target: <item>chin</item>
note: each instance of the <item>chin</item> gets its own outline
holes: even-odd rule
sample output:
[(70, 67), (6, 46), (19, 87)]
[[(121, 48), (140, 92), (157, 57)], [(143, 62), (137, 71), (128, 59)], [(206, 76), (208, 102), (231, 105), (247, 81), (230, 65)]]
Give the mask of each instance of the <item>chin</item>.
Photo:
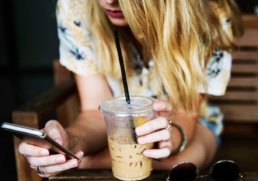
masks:
[(123, 27), (124, 26), (128, 26), (128, 23), (124, 20), (126, 19), (120, 18), (109, 18), (112, 24), (116, 26)]

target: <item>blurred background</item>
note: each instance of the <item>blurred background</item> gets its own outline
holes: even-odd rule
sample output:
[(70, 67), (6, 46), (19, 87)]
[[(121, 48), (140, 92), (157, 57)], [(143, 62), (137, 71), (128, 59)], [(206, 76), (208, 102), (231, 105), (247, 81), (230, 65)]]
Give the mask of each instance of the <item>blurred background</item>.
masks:
[[(58, 41), (56, 27), (55, 12), (56, 0), (5, 0), (0, 2), (0, 83), (0, 98), (1, 102), (0, 109), (0, 121), (11, 122), (11, 112), (20, 105), (36, 96), (41, 92), (51, 87), (52, 85), (52, 63), (54, 59), (58, 58)], [(1, 180), (5, 180), (16, 181), (16, 173), (13, 147), (12, 136), (1, 131), (0, 134), (0, 172)]]
[[(58, 42), (56, 26), (55, 11), (56, 0), (5, 0), (0, 2), (0, 85), (0, 98), (1, 102), (0, 107), (0, 121), (11, 122), (11, 112), (20, 105), (36, 96), (43, 91), (48, 89), (53, 85), (52, 64), (53, 60), (58, 58)], [(0, 172), (1, 180), (16, 181), (16, 171), (12, 136), (3, 132), (0, 129)], [(258, 14), (258, 0), (238, 0), (239, 6), (243, 13), (244, 14)]]

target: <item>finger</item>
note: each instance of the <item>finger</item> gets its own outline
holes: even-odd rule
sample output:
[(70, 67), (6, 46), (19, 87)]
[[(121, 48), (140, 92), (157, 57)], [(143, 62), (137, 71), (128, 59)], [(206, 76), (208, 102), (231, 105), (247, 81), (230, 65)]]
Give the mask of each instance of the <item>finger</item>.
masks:
[[(44, 178), (48, 178), (55, 175), (59, 174), (60, 172), (53, 174), (45, 174), (47, 173), (41, 174), (37, 172), (37, 168), (34, 169), (40, 177)], [(41, 170), (42, 170), (42, 169), (41, 168)]]
[(40, 167), (42, 171), (46, 174), (50, 174), (51, 175), (56, 174), (63, 171), (73, 168), (78, 167), (79, 163), (80, 162), (76, 159), (73, 159), (69, 160), (66, 162), (62, 164), (48, 166), (46, 167)]
[(161, 100), (158, 100), (153, 103), (153, 107), (154, 111), (164, 111), (168, 112), (172, 111), (172, 106), (169, 102)]
[(29, 163), (30, 163), (31, 166), (45, 166), (54, 165), (62, 163), (64, 163), (66, 160), (65, 156), (61, 154), (56, 154), (58, 155), (54, 155), (39, 157), (29, 157), (27, 158)]
[(35, 156), (48, 156), (49, 154), (49, 150), (45, 148), (40, 147), (26, 143), (27, 142), (23, 142), (19, 145), (18, 149), (20, 153), (24, 155)]
[[(80, 162), (76, 159), (71, 159), (73, 160), (68, 160), (68, 161), (62, 164), (58, 164), (51, 166), (52, 165), (45, 166), (36, 166), (31, 164), (30, 167), (36, 171), (38, 167), (40, 167), (40, 169), (43, 173), (44, 174), (40, 174), (37, 172), (39, 176), (43, 177), (47, 177), (46, 178), (51, 176), (56, 175), (65, 170), (72, 169), (70, 168), (78, 167), (79, 163)], [(80, 151), (75, 154), (78, 158), (82, 158), (84, 154), (82, 151)]]
[[(41, 177), (48, 178), (48, 177), (56, 175), (60, 173), (61, 172), (57, 172), (53, 174), (50, 174), (46, 173), (43, 171), (41, 170), (45, 170), (43, 167), (30, 165), (30, 167), (34, 170), (36, 170), (34, 171), (38, 173), (37, 174)], [(40, 173), (37, 171), (38, 169), (42, 172)]]
[(164, 148), (160, 149), (152, 149), (146, 150), (143, 152), (144, 156), (156, 159), (165, 158), (169, 157), (169, 156), (171, 153), (171, 149), (169, 148)]
[[(43, 167), (39, 167), (31, 166), (32, 169), (36, 171), (34, 172), (38, 172), (37, 173), (40, 177), (47, 178), (51, 176), (57, 175), (59, 173), (61, 172), (57, 172), (53, 174), (49, 174), (43, 171), (44, 170), (46, 169)], [(40, 170), (40, 172), (37, 171)]]
[(152, 120), (148, 122), (147, 122), (141, 126), (140, 126), (135, 129), (137, 135), (140, 136), (145, 135), (158, 130), (167, 128), (169, 124), (167, 119), (163, 117), (159, 117), (157, 118)]
[(158, 142), (162, 141), (169, 140), (171, 136), (170, 131), (166, 129), (165, 129), (155, 132), (152, 133), (138, 138), (137, 140), (139, 144), (144, 144)]
[(63, 141), (64, 143), (60, 129), (59, 124), (58, 122), (54, 120), (51, 120), (47, 122), (44, 129), (49, 137), (50, 137), (60, 144), (63, 145)]

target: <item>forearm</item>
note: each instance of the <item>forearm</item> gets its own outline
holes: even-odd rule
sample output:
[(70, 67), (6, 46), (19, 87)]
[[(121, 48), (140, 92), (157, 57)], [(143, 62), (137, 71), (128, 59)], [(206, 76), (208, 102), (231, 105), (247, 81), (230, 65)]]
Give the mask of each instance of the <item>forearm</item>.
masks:
[(82, 111), (79, 115), (74, 123), (69, 127), (66, 130), (68, 134), (69, 143), (69, 147), (74, 150), (83, 150), (86, 155), (95, 153), (102, 149), (107, 145), (107, 141), (105, 128), (105, 124), (102, 116), (100, 112), (96, 110), (92, 111)]
[(157, 169), (170, 169), (175, 165), (182, 162), (191, 162), (195, 164), (201, 169), (206, 167), (212, 160), (216, 152), (216, 141), (215, 137), (211, 131), (206, 127), (198, 123), (197, 125), (196, 132), (193, 138), (191, 143), (187, 146), (185, 150), (177, 155), (173, 156), (171, 156), (168, 158), (160, 160), (155, 160), (154, 163), (154, 168)]
[[(171, 119), (171, 120), (182, 128), (186, 136), (187, 144), (190, 144), (195, 134), (197, 125), (199, 121), (199, 112), (200, 106), (203, 100), (204, 100), (204, 96), (203, 95), (199, 95), (198, 99), (195, 101), (194, 106), (194, 110), (193, 110), (190, 112), (185, 111), (184, 109), (180, 109), (176, 111), (171, 115), (170, 115), (169, 119)], [(172, 127), (171, 133), (172, 137), (171, 141), (173, 146), (172, 148), (172, 152), (180, 146), (182, 140), (182, 135), (180, 134), (178, 129), (174, 127)]]
[[(180, 128), (181, 127), (186, 137), (187, 143), (187, 145), (189, 145), (193, 139), (195, 134), (199, 116), (195, 113), (178, 112), (170, 117), (173, 123), (177, 124)], [(173, 153), (180, 145), (182, 141), (182, 136), (177, 128), (172, 126), (171, 132), (172, 152)]]
[(98, 106), (105, 100), (112, 97), (112, 93), (106, 79), (104, 75), (100, 74), (95, 74), (93, 75), (85, 76), (75, 75), (75, 78), (79, 95), (81, 106), (81, 112), (77, 119), (67, 130), (70, 142), (70, 146), (79, 149), (83, 150), (86, 155), (93, 154), (103, 149), (107, 144), (105, 125), (101, 112), (98, 111)]

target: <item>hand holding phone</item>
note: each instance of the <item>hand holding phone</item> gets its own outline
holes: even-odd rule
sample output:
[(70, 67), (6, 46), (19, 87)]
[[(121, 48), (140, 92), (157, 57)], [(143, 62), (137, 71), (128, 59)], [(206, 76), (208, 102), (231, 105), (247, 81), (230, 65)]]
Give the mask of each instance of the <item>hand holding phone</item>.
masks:
[[(1, 128), (15, 135), (16, 137), (21, 138), (25, 138), (28, 143), (35, 145), (40, 146), (44, 145), (45, 148), (50, 149), (55, 152), (58, 153), (64, 154), (66, 156), (72, 159), (73, 158), (78, 160), (79, 161), (81, 160), (74, 154), (69, 150), (61, 145), (50, 137), (46, 133), (42, 131), (37, 129), (15, 124), (4, 122), (3, 124), (2, 122)], [(40, 145), (36, 145), (39, 143), (40, 140)]]
[[(67, 145), (69, 140), (68, 141), (66, 130), (56, 121), (48, 121), (43, 130), (36, 129), (15, 124), (7, 123), (2, 123), (1, 128), (11, 133), (19, 138), (23, 138), (23, 139), (18, 148), (19, 152), (24, 155), (30, 165), (30, 167), (36, 171), (40, 176), (46, 178), (57, 174), (61, 172), (69, 169), (74, 168), (79, 166), (80, 160), (84, 155), (82, 151), (79, 151), (74, 154), (69, 150), (61, 145)], [(50, 150), (56, 152), (56, 154), (51, 154)], [(67, 157), (72, 159), (66, 159)]]

